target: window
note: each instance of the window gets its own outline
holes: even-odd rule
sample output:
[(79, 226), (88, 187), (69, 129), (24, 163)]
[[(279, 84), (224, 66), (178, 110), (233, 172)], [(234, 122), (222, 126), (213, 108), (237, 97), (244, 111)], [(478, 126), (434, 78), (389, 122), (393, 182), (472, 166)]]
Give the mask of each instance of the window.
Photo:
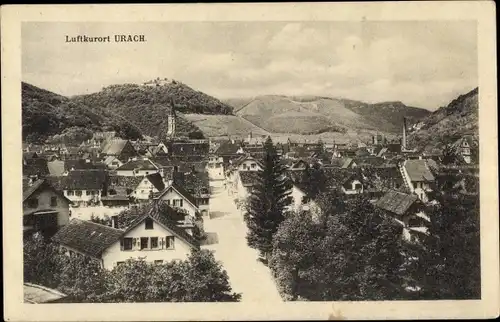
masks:
[(68, 196), (74, 196), (74, 191), (72, 190), (68, 190), (67, 193)]
[(132, 250), (133, 240), (132, 238), (124, 238), (123, 241), (123, 250)]
[(181, 199), (174, 199), (173, 202), (173, 206), (176, 207), (182, 207), (183, 205), (183, 200)]
[(91, 193), (92, 197), (93, 196), (97, 194), (97, 191), (92, 190)]
[(170, 199), (166, 200), (166, 203), (169, 207), (170, 205), (170, 200), (168, 200)]
[(78, 196), (82, 196), (82, 191), (81, 190), (77, 190), (76, 192), (75, 190), (75, 195)]
[(151, 249), (157, 249), (158, 247), (158, 237), (151, 237)]
[(165, 249), (174, 249), (174, 236), (167, 236), (165, 239)]
[(358, 183), (356, 184), (355, 185), (355, 190), (361, 190), (362, 189), (362, 185)]
[(141, 237), (140, 240), (140, 248), (141, 250), (149, 248), (148, 247), (149, 238), (147, 237)]
[(153, 220), (149, 217), (145, 219), (145, 229), (148, 230), (154, 229), (153, 224)]
[(91, 195), (91, 191), (87, 190), (86, 193), (87, 196)]
[(163, 264), (163, 260), (155, 260), (154, 263), (155, 265), (159, 265)]
[(254, 163), (252, 163), (251, 166), (252, 169), (256, 168), (256, 164)]
[(51, 200), (50, 203), (51, 207), (56, 207), (57, 205), (57, 198), (58, 197), (54, 196), (50, 198), (52, 199)]
[(29, 199), (27, 205), (28, 203), (28, 207), (33, 208), (37, 208), (38, 206), (38, 199), (36, 198), (31, 198), (33, 199)]
[(116, 263), (117, 265), (118, 266), (119, 266), (125, 263), (124, 261), (120, 261)]

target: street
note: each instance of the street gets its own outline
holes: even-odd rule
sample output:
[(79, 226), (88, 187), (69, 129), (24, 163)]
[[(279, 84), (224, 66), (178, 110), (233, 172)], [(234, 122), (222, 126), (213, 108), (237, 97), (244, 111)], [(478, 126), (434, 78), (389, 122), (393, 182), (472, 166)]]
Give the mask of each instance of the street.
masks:
[(208, 244), (201, 247), (213, 250), (216, 259), (222, 262), (224, 268), (228, 274), (230, 283), (234, 292), (242, 293), (242, 302), (283, 302), (277, 290), (269, 269), (262, 263), (258, 259), (258, 252), (247, 246), (246, 239), (247, 228), (240, 211), (236, 207), (232, 199), (224, 188), (222, 181), (213, 181), (210, 183), (219, 186), (213, 188), (214, 192), (210, 200), (210, 205), (211, 219), (205, 219), (204, 225), (208, 238)]

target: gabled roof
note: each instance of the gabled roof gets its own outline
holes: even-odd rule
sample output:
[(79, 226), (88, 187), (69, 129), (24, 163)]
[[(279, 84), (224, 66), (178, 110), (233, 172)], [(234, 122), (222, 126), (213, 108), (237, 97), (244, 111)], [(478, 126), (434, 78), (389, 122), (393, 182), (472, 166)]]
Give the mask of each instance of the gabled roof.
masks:
[(102, 153), (108, 155), (119, 155), (125, 147), (128, 144), (126, 143), (131, 144), (128, 140), (114, 138), (106, 142), (104, 146), (103, 145)]
[(84, 159), (68, 159), (64, 161), (65, 172), (66, 171), (77, 170), (104, 169), (106, 168), (105, 164), (101, 163), (92, 162), (92, 161), (88, 162)]
[(419, 198), (415, 195), (411, 194), (407, 194), (392, 190), (387, 191), (375, 204), (378, 208), (380, 208), (398, 215), (402, 215), (406, 213), (410, 208)]
[(116, 169), (118, 171), (122, 171), (137, 170), (135, 169), (142, 170), (157, 170), (160, 168), (150, 160), (148, 159), (138, 159), (136, 160), (131, 160), (125, 163), (121, 166)]
[(173, 181), (170, 185), (163, 190), (155, 199), (159, 199), (170, 190), (172, 189), (176, 191), (182, 196), (197, 209), (198, 209), (198, 207), (195, 198), (185, 189), (180, 185)]
[(158, 173), (153, 173), (155, 174), (150, 174), (145, 177), (153, 184), (153, 186), (159, 191), (163, 191), (163, 190), (165, 187), (162, 176)]
[(347, 168), (352, 164), (353, 160), (352, 158), (345, 158), (343, 163), (341, 167), (342, 168)]
[(71, 248), (82, 253), (86, 254), (95, 258), (100, 258), (104, 250), (120, 239), (124, 231), (89, 221), (73, 218), (69, 223), (61, 228), (52, 238), (53, 241), (60, 244)]
[[(186, 174), (182, 172), (173, 172), (172, 178), (176, 184), (183, 187), (184, 189), (195, 197), (202, 197), (202, 195), (209, 193), (210, 187), (209, 178), (207, 172), (192, 172)], [(207, 192), (203, 192), (204, 189)]]
[(225, 141), (220, 143), (219, 147), (215, 150), (215, 154), (220, 155), (227, 155), (236, 154), (239, 149), (241, 146), (241, 145), (235, 142), (236, 143), (232, 143), (231, 141)]
[(427, 182), (430, 181), (434, 181), (435, 179), (427, 164), (426, 165), (426, 160), (405, 160), (404, 166), (412, 182), (416, 181), (419, 182), (423, 181)]
[(380, 149), (376, 154), (377, 157), (380, 157), (386, 153), (388, 149), (384, 147)]
[(173, 233), (177, 237), (184, 241), (190, 246), (196, 249), (199, 249), (199, 243), (181, 227), (178, 227), (177, 223), (175, 219), (181, 216), (175, 209), (169, 206), (164, 202), (160, 200), (156, 200), (149, 204), (145, 208), (145, 213), (134, 220), (129, 226), (123, 234), (125, 234), (140, 224), (148, 217), (152, 219), (159, 224), (164, 228)]
[(87, 190), (92, 189), (96, 190), (103, 189), (104, 184), (107, 183), (108, 178), (105, 171), (97, 170), (77, 170), (69, 172), (68, 176), (62, 177), (61, 185), (64, 190)]
[(71, 201), (61, 193), (57, 189), (57, 188), (52, 185), (48, 180), (44, 179), (42, 179), (35, 181), (31, 186), (29, 185), (24, 186), (24, 182), (23, 185), (23, 202), (25, 201), (32, 195), (37, 191), (42, 188), (46, 188), (51, 190), (55, 193), (59, 195), (63, 198), (68, 202), (70, 203)]

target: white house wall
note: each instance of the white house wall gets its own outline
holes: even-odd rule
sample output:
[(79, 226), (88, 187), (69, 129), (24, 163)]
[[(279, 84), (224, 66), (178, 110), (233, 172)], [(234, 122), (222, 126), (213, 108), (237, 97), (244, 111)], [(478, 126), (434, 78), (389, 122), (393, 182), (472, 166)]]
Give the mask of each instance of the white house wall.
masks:
[(169, 261), (176, 260), (185, 260), (191, 252), (191, 247), (182, 240), (175, 236), (169, 231), (160, 226), (158, 223), (154, 222), (154, 229), (148, 230), (145, 229), (145, 223), (143, 222), (122, 237), (127, 238), (158, 237), (159, 241), (159, 245), (161, 245), (161, 239), (167, 236), (174, 236), (174, 249), (144, 250), (121, 250), (120, 241), (115, 242), (112, 246), (105, 250), (102, 256), (104, 268), (110, 270), (115, 267), (117, 262), (125, 261), (128, 259), (135, 259), (144, 258), (145, 261), (150, 262), (157, 260)]
[(198, 209), (194, 206), (186, 199), (175, 190), (171, 188), (159, 199), (164, 200), (170, 200), (170, 206), (174, 207), (173, 200), (176, 199), (183, 199), (183, 204), (181, 208), (185, 209), (191, 216), (195, 216), (196, 212)]

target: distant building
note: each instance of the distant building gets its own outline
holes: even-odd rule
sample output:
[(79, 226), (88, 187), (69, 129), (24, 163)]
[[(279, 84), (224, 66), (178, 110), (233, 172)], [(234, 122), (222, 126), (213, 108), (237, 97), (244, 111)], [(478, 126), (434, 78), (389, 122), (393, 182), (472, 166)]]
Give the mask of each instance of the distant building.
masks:
[(427, 193), (431, 190), (431, 185), (435, 180), (434, 176), (431, 171), (428, 165), (426, 160), (404, 160), (399, 166), (403, 179), (410, 192), (416, 194), (420, 200), (427, 203), (428, 199)]

